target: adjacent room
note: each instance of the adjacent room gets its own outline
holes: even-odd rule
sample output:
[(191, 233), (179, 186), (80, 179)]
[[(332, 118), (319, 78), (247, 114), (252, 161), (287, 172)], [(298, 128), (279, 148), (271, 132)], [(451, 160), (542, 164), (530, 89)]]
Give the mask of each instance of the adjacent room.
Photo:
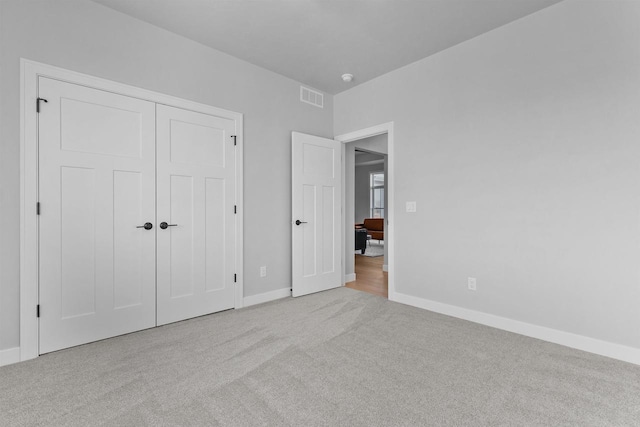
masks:
[(640, 415), (640, 0), (246, 0), (0, 0), (0, 277), (0, 426), (176, 425), (219, 426), (638, 426)]
[[(385, 236), (385, 213), (387, 206), (386, 188), (388, 141), (388, 134), (383, 134), (346, 143), (345, 145), (345, 224), (346, 240), (350, 240), (349, 234), (353, 233), (355, 258), (346, 260), (345, 267), (345, 286), (388, 298), (388, 250), (384, 240), (389, 238), (388, 229)], [(354, 224), (352, 232), (348, 224), (350, 222)]]

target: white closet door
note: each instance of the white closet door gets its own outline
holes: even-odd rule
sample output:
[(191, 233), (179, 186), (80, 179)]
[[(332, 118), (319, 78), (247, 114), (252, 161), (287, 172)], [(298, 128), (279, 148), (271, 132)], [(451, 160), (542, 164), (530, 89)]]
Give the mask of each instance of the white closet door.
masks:
[[(128, 97), (41, 77), (39, 81), (39, 96), (49, 102), (42, 102), (39, 117), (39, 198), (41, 205), (40, 226), (40, 354), (155, 326), (155, 104)], [(136, 228), (147, 222), (154, 223), (154, 229)]]
[(167, 227), (158, 229), (157, 254), (157, 293), (158, 325), (169, 323), (234, 307), (235, 223), (234, 207), (235, 193), (235, 150), (232, 136), (235, 131), (235, 121), (162, 105), (157, 105), (157, 224), (166, 223)]

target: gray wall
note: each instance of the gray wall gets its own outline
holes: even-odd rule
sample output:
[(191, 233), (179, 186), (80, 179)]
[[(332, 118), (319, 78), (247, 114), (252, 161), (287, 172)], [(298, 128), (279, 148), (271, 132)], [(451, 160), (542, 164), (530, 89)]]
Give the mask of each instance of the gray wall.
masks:
[[(568, 0), (335, 96), (334, 103), (336, 135), (394, 120), (395, 220), (395, 284), (398, 292), (640, 349), (640, 24), (640, 2)], [(417, 200), (417, 214), (405, 213), (404, 203)], [(467, 290), (467, 276), (477, 277), (477, 292)]]
[[(321, 109), (299, 102), (299, 83), (114, 11), (90, 1), (80, 0), (35, 1), (30, 0), (0, 0), (0, 63), (2, 75), (0, 82), (0, 219), (3, 226), (0, 242), (0, 350), (19, 346), (19, 119), (19, 61), (21, 57), (243, 113), (245, 137), (244, 165), (245, 241), (245, 296), (290, 287), (291, 281), (290, 131), (294, 130), (332, 138), (332, 96), (325, 95), (325, 108)], [(263, 265), (268, 266), (268, 277), (260, 278), (258, 268)]]

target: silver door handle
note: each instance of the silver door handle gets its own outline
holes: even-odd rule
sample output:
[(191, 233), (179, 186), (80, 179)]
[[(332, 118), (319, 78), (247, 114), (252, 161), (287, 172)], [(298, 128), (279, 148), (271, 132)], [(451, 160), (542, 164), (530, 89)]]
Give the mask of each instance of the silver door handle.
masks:
[(302, 224), (306, 223), (308, 222), (297, 220), (296, 219), (295, 224), (298, 226)]
[(152, 223), (148, 222), (144, 223), (146, 224), (140, 226), (136, 226), (136, 228), (144, 228), (145, 230), (149, 230), (153, 228), (153, 227)]
[(160, 228), (163, 229), (165, 229), (169, 227), (177, 226), (177, 224), (169, 224), (165, 222), (161, 222), (160, 224)]

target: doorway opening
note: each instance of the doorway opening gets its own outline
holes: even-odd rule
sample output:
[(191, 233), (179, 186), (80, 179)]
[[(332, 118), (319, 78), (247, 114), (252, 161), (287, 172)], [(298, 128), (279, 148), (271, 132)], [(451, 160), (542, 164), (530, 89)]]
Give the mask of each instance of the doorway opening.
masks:
[(393, 144), (393, 122), (365, 129), (336, 137), (343, 145), (344, 173), (343, 177), (344, 189), (344, 261), (344, 286), (393, 299), (393, 214), (392, 210), (393, 184), (392, 152)]
[[(387, 160), (386, 147), (386, 133), (378, 136), (362, 139), (348, 143), (346, 149), (354, 148), (354, 167), (347, 166), (345, 172), (354, 175), (345, 178), (347, 185), (353, 184), (354, 225), (353, 230), (355, 243), (354, 250), (354, 266), (355, 280), (346, 284), (345, 286), (384, 297), (388, 297), (388, 281), (386, 272), (385, 251), (385, 222), (386, 200), (385, 196), (386, 180), (385, 165)], [(345, 233), (353, 232), (349, 229), (345, 228)]]

